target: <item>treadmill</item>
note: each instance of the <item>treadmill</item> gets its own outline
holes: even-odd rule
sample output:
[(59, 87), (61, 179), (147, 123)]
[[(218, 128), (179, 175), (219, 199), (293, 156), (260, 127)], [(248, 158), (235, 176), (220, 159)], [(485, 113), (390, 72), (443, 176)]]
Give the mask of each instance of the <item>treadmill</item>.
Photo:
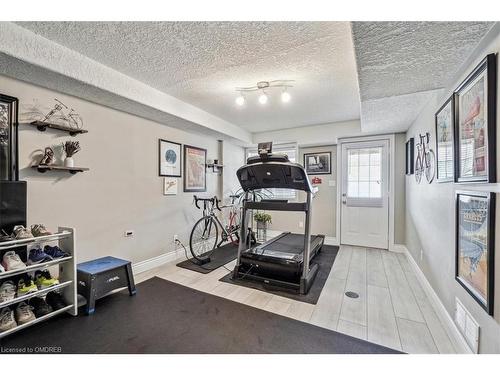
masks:
[[(245, 231), (248, 226), (251, 210), (297, 211), (305, 213), (305, 234), (286, 232), (262, 244), (258, 244), (248, 248), (245, 240), (239, 243), (237, 263), (232, 274), (233, 280), (246, 279), (261, 282), (267, 285), (294, 291), (303, 294), (307, 294), (318, 272), (318, 265), (310, 261), (321, 249), (325, 239), (324, 235), (311, 235), (311, 218), (313, 190), (305, 170), (300, 164), (290, 162), (286, 154), (272, 154), (272, 143), (259, 143), (259, 155), (248, 158), (247, 164), (237, 170), (237, 176), (245, 194), (242, 206), (241, 226), (242, 238), (245, 238)], [(265, 199), (258, 201), (250, 200), (251, 193), (257, 189), (284, 188), (304, 191), (306, 195), (306, 202), (289, 202), (285, 200), (277, 200)]]

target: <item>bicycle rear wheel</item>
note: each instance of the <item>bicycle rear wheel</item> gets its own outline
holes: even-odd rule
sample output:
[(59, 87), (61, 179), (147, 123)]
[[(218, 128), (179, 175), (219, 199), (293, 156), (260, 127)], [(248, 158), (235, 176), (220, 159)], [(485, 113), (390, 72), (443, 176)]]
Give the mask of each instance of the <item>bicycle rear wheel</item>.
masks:
[(190, 250), (193, 257), (200, 261), (205, 261), (210, 258), (216, 247), (218, 242), (218, 225), (212, 216), (205, 216), (196, 222), (191, 232), (190, 239)]

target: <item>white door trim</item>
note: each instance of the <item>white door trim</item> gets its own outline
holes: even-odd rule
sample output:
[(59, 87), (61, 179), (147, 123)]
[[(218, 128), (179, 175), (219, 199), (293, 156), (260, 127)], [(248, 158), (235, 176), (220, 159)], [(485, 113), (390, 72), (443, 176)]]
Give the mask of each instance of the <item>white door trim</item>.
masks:
[(355, 137), (339, 138), (337, 145), (337, 193), (336, 216), (336, 231), (338, 244), (341, 243), (340, 223), (341, 217), (341, 188), (340, 188), (342, 181), (342, 143), (361, 142), (387, 140), (389, 141), (389, 192), (389, 232), (388, 236), (389, 240), (389, 251), (396, 251), (395, 242), (395, 231), (394, 227), (395, 207), (394, 201), (395, 179), (395, 134), (386, 134), (383, 135)]

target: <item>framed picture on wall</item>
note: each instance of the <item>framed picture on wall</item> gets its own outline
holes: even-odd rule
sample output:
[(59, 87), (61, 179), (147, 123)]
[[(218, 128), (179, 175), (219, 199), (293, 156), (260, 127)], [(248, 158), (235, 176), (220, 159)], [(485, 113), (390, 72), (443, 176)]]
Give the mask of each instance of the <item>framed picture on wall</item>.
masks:
[(163, 194), (166, 195), (177, 195), (178, 191), (178, 178), (164, 177), (163, 184)]
[(192, 146), (184, 145), (184, 192), (202, 192), (206, 191), (206, 156), (207, 152), (206, 149), (196, 147)]
[(304, 166), (308, 175), (332, 174), (331, 167), (331, 152), (322, 152), (320, 153), (304, 153)]
[(474, 192), (456, 191), (456, 268), (455, 277), (459, 284), (491, 315), (493, 314), (494, 263), (495, 199), (495, 193), (475, 191)]
[(414, 139), (412, 136), (406, 143), (406, 164), (405, 171), (406, 175), (410, 175), (414, 174)]
[(448, 182), (454, 180), (455, 167), (454, 158), (454, 116), (453, 95), (440, 108), (435, 115), (436, 141), (437, 171), (437, 182)]
[(496, 76), (496, 54), (490, 54), (482, 61), (457, 89), (454, 94), (455, 118), (455, 153), (456, 165), (455, 178), (457, 182), (496, 182)]
[(168, 177), (181, 177), (181, 144), (174, 142), (168, 141), (163, 139), (159, 139), (159, 176)]
[(14, 181), (18, 180), (18, 133), (17, 129), (18, 123), (18, 98), (0, 94), (0, 180)]

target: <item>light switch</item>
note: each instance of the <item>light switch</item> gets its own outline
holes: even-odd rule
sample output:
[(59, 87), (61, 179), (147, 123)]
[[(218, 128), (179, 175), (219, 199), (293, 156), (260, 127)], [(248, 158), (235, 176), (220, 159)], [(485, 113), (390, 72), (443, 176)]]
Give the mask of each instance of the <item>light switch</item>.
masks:
[(334, 180), (329, 180), (328, 183), (329, 187), (335, 187), (336, 185), (336, 181)]

